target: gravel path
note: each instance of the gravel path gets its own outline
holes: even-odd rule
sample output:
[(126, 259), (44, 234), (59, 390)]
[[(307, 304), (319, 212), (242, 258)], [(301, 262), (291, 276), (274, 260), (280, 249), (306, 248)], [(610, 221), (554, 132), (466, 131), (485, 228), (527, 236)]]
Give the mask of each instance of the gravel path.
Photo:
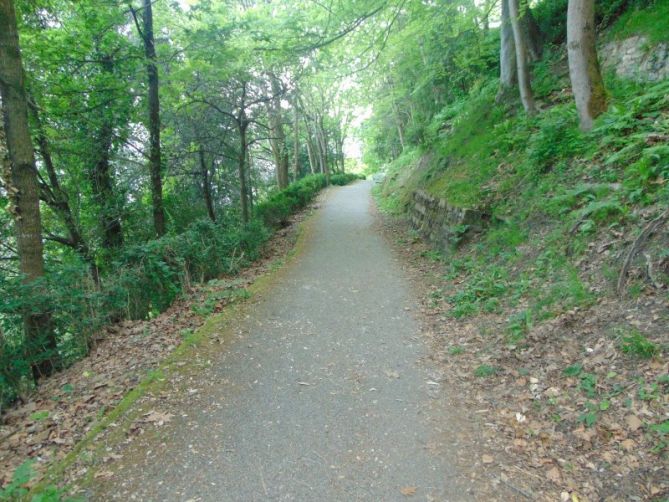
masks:
[(441, 384), (430, 379), (430, 368), (422, 361), (428, 350), (413, 314), (417, 307), (400, 264), (374, 227), (367, 181), (331, 191), (320, 209), (304, 250), (263, 297), (254, 301), (234, 340), (201, 376), (208, 384), (191, 383), (194, 388), (207, 387), (195, 405), (176, 413), (153, 448), (140, 441), (125, 447), (124, 459), (112, 466), (114, 477), (99, 484), (90, 498), (97, 500), (318, 501), (472, 500), (455, 468), (456, 439), (450, 439), (448, 409)]

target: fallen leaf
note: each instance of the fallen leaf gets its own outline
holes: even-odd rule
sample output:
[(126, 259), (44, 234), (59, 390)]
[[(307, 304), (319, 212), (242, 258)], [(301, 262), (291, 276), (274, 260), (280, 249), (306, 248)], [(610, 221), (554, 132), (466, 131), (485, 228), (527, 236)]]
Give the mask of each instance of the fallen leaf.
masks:
[(625, 418), (629, 430), (633, 432), (639, 429), (643, 424), (642, 422), (637, 416), (633, 415), (630, 415)]
[(481, 458), (482, 458), (482, 462), (485, 464), (490, 464), (494, 462), (494, 458), (491, 456), (487, 454), (483, 454)]
[(562, 480), (561, 474), (559, 469), (558, 467), (554, 467), (547, 471), (546, 476), (548, 479), (556, 484), (560, 484)]
[(153, 411), (149, 412), (144, 415), (144, 421), (157, 424), (159, 427), (171, 421), (173, 414), (161, 412), (153, 410)]
[(400, 489), (401, 494), (407, 497), (409, 497), (415, 495), (417, 490), (417, 487), (413, 486), (407, 486)]

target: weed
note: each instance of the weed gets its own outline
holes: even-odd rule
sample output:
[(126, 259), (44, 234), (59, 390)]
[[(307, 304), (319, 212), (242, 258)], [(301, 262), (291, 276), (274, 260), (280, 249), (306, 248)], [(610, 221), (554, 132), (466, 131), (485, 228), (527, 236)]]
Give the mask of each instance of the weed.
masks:
[(454, 346), (451, 346), (448, 350), (449, 355), (453, 355), (453, 356), (462, 354), (463, 352), (464, 354), (464, 348), (460, 346)]
[(493, 376), (498, 373), (498, 369), (494, 367), (489, 365), (484, 364), (477, 367), (474, 372), (474, 376), (481, 378), (485, 378)]
[(645, 359), (649, 359), (658, 354), (659, 352), (659, 347), (650, 341), (637, 330), (633, 330), (630, 334), (622, 337), (620, 348), (624, 353), (637, 357)]

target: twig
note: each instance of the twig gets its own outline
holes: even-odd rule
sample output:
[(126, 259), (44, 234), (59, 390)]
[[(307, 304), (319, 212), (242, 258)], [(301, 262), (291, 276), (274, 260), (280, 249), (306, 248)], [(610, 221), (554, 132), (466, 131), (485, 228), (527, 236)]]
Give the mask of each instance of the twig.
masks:
[(665, 221), (669, 216), (669, 210), (665, 210), (662, 214), (647, 224), (639, 235), (630, 247), (623, 264), (617, 283), (616, 291), (618, 295), (622, 294), (632, 260), (641, 249), (652, 234), (663, 225)]

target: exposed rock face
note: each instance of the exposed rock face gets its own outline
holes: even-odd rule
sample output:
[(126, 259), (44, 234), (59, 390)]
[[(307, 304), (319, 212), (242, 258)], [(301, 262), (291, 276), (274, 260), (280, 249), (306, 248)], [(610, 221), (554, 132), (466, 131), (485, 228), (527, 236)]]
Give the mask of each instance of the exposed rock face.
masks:
[(412, 227), (418, 231), (425, 238), (439, 248), (445, 250), (460, 242), (466, 235), (472, 232), (481, 231), (489, 219), (489, 215), (480, 210), (456, 207), (451, 205), (444, 199), (435, 197), (422, 190), (414, 192), (410, 215)]
[(614, 68), (618, 77), (644, 81), (658, 81), (669, 77), (669, 43), (661, 43), (650, 47), (648, 39), (644, 36), (634, 36), (623, 40), (607, 43), (600, 51), (600, 56), (603, 66), (608, 69)]

